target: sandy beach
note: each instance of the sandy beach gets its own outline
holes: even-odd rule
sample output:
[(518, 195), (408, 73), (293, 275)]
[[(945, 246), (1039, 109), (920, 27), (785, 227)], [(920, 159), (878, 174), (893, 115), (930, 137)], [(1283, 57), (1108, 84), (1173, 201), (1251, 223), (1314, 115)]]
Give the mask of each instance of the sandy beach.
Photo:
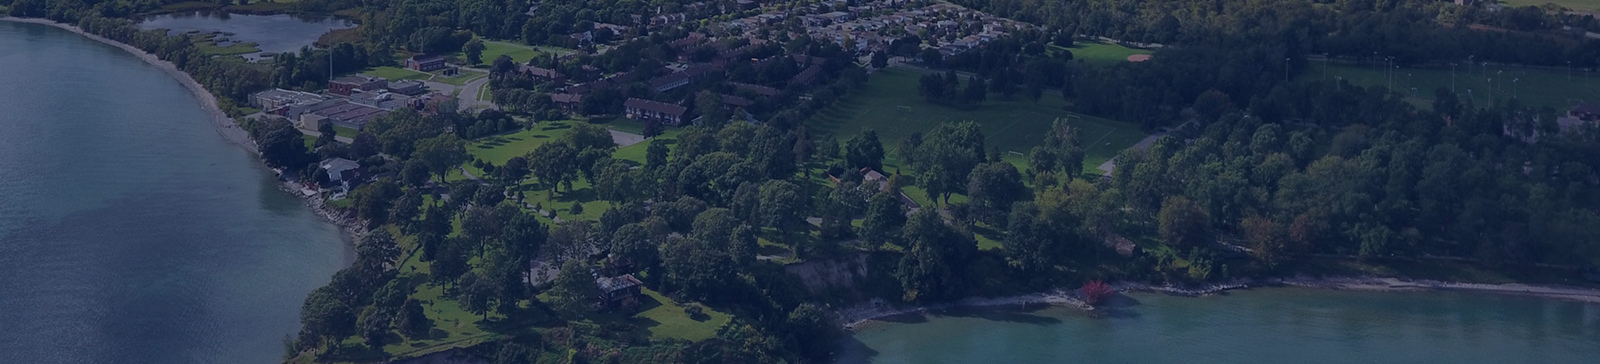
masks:
[(221, 110), (215, 97), (192, 77), (179, 69), (172, 63), (160, 59), (156, 56), (129, 45), (86, 32), (78, 27), (45, 19), (31, 18), (18, 18), (0, 15), (0, 21), (5, 21), (47, 25), (73, 32), (83, 36), (121, 49), (160, 69), (184, 85), (199, 101), (218, 134), (231, 143), (238, 145), (253, 153), (258, 153), (258, 147), (249, 137), (247, 132)]

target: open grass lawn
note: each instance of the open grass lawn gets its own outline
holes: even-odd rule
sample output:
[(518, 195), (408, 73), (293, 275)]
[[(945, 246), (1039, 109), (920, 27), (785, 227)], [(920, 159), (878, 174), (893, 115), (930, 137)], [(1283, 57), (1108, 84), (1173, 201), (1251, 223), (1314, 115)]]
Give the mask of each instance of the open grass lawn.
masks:
[(446, 76), (442, 74), (442, 71), (435, 71), (436, 77), (433, 78), (433, 81), (439, 82), (456, 86), (462, 86), (466, 83), (481, 77), (488, 76), (484, 73), (462, 69), (455, 76)]
[(647, 289), (641, 290), (645, 296), (641, 297), (641, 311), (632, 318), (648, 330), (652, 339), (673, 339), (697, 341), (713, 337), (719, 329), (730, 321), (730, 315), (706, 307), (701, 316), (693, 317), (684, 312), (684, 307), (657, 292)]
[[(1458, 95), (1481, 106), (1489, 103), (1491, 95), (1495, 103), (1503, 103), (1514, 97), (1525, 105), (1537, 107), (1550, 107), (1562, 112), (1579, 101), (1600, 101), (1600, 74), (1575, 68), (1569, 73), (1563, 69), (1539, 69), (1491, 65), (1487, 67), (1458, 67), (1455, 72), (1455, 86)], [(1450, 89), (1452, 84), (1452, 72), (1449, 66), (1438, 68), (1400, 68), (1387, 81), (1381, 65), (1375, 68), (1371, 66), (1330, 64), (1326, 66), (1326, 79), (1341, 77), (1352, 84), (1370, 87), (1390, 87), (1394, 92), (1406, 94), (1406, 100), (1421, 107), (1430, 107), (1434, 99), (1434, 91), (1439, 88)], [(1323, 64), (1313, 62), (1301, 79), (1320, 79), (1324, 77)]]
[(350, 128), (335, 125), (334, 128), (337, 135), (343, 137), (354, 138), (359, 132), (358, 130)]
[(235, 43), (225, 46), (219, 46), (213, 41), (206, 40), (204, 41), (196, 41), (195, 44), (197, 49), (206, 55), (221, 56), (227, 56), (247, 54), (262, 51), (258, 48), (256, 43)]
[(383, 66), (385, 67), (380, 67), (370, 68), (362, 71), (363, 74), (384, 78), (390, 81), (396, 81), (410, 79), (425, 80), (432, 76), (427, 73), (400, 68)]
[(1107, 66), (1128, 61), (1126, 57), (1137, 54), (1152, 54), (1149, 50), (1125, 47), (1117, 44), (1088, 41), (1078, 41), (1070, 49), (1052, 45), (1047, 48), (1052, 51), (1058, 51), (1064, 49), (1070, 50), (1075, 59), (1084, 61), (1090, 64), (1100, 66)]
[[(978, 123), (986, 138), (986, 147), (999, 147), (1008, 161), (1025, 167), (1025, 154), (1042, 142), (1047, 131), (1055, 120), (1064, 118), (1081, 131), (1086, 154), (1085, 170), (1096, 172), (1093, 168), (1147, 136), (1136, 125), (1067, 111), (1062, 98), (1046, 96), (1036, 103), (1019, 97), (1007, 101), (998, 95), (992, 95), (984, 105), (969, 109), (961, 109), (929, 103), (917, 94), (918, 72), (901, 69), (886, 69), (873, 75), (862, 89), (857, 90), (811, 118), (807, 124), (818, 133), (832, 133), (841, 143), (869, 128), (876, 130), (883, 145), (894, 156), (893, 150), (902, 139), (914, 132), (928, 132), (941, 123), (971, 120)], [(884, 168), (892, 172), (901, 165), (890, 157)], [(923, 194), (919, 191), (907, 191), (915, 198)]]
[(1533, 6), (1541, 6), (1548, 3), (1553, 3), (1574, 11), (1587, 12), (1600, 12), (1600, 0), (1502, 0), (1500, 2), (1508, 6), (1516, 7)]
[(484, 63), (490, 63), (502, 55), (508, 56), (515, 62), (519, 64), (523, 64), (534, 58), (543, 54), (536, 47), (508, 42), (501, 41), (483, 40), (485, 47), (481, 58)]
[(497, 166), (502, 165), (508, 160), (514, 157), (523, 156), (544, 144), (558, 139), (568, 133), (572, 123), (582, 121), (548, 121), (537, 124), (533, 128), (512, 133), (484, 138), (471, 142), (467, 147), (468, 153), (475, 158), (489, 162)]

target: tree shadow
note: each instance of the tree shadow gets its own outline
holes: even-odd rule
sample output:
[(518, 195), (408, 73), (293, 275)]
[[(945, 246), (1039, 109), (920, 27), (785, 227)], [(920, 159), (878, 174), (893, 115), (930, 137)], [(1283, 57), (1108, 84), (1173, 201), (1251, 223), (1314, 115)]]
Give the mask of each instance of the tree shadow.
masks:
[(1032, 314), (1051, 306), (1041, 305), (1024, 306), (1020, 305), (1014, 306), (1000, 306), (977, 308), (961, 308), (949, 310), (940, 313), (948, 316), (959, 317), (974, 317), (992, 321), (1041, 325), (1060, 324), (1061, 320), (1057, 318)]
[(570, 124), (564, 123), (547, 123), (542, 125), (540, 130), (546, 131), (555, 130), (560, 130), (573, 128)]
[(1117, 294), (1109, 298), (1095, 311), (1091, 311), (1091, 315), (1094, 317), (1116, 319), (1135, 319), (1142, 316), (1134, 309), (1143, 303), (1127, 295)]
[(839, 339), (837, 346), (838, 355), (834, 363), (839, 364), (870, 364), (880, 353), (868, 346), (853, 335), (845, 335)]

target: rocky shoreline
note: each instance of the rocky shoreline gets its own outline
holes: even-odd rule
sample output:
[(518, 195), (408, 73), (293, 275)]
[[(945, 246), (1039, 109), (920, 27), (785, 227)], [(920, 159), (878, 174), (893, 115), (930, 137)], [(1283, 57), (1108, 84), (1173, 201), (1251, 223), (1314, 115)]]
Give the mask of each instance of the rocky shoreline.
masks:
[[(1186, 287), (1128, 282), (1118, 282), (1110, 285), (1118, 292), (1151, 292), (1193, 297), (1218, 294), (1228, 291), (1264, 287), (1293, 287), (1378, 292), (1454, 291), (1498, 294), (1568, 300), (1600, 305), (1600, 289), (1514, 283), (1504, 284), (1463, 283), (1426, 280), (1408, 280), (1390, 277), (1348, 277), (1316, 278), (1299, 276), (1289, 278), (1245, 279), (1196, 287)], [(994, 298), (972, 297), (952, 302), (923, 306), (897, 307), (881, 300), (877, 300), (835, 310), (845, 330), (852, 330), (870, 321), (907, 314), (931, 312), (963, 307), (990, 307), (1038, 304), (1073, 307), (1086, 310), (1096, 309), (1083, 301), (1076, 290), (1057, 289), (1052, 291)]]
[[(238, 123), (221, 110), (216, 98), (190, 75), (180, 70), (171, 62), (159, 59), (156, 55), (145, 52), (133, 46), (87, 32), (75, 26), (46, 19), (0, 16), (0, 21), (46, 25), (69, 31), (93, 40), (119, 48), (162, 70), (181, 84), (195, 96), (217, 133), (225, 140), (259, 157), (259, 147)], [(324, 200), (315, 195), (302, 194), (300, 184), (279, 179), (279, 189), (298, 197), (318, 215), (341, 228), (341, 233), (352, 245), (367, 233), (357, 219), (335, 208), (325, 205)]]

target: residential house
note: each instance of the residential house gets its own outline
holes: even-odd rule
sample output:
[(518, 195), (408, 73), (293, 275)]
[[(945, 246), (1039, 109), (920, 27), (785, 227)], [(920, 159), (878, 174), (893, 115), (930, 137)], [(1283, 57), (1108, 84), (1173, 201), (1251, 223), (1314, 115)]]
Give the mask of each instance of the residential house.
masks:
[(682, 106), (649, 100), (634, 98), (630, 98), (624, 102), (625, 113), (628, 118), (637, 120), (648, 121), (657, 121), (666, 124), (675, 126), (682, 125), (687, 109)]
[(1569, 109), (1568, 116), (1585, 121), (1600, 121), (1600, 104), (1586, 102), (1575, 105)]
[(559, 84), (565, 83), (566, 79), (565, 75), (555, 70), (532, 66), (523, 64), (518, 66), (519, 72), (527, 75), (537, 82), (551, 82)]
[(549, 96), (553, 104), (564, 112), (571, 114), (578, 113), (581, 109), (581, 105), (583, 96), (578, 94), (562, 93), (551, 93)]
[(747, 91), (760, 96), (769, 98), (777, 96), (781, 94), (781, 91), (775, 88), (764, 86), (751, 84), (732, 82), (728, 83), (738, 89)]
[(416, 55), (405, 60), (405, 68), (417, 71), (428, 72), (445, 68), (446, 65), (443, 57), (436, 55)]
[(354, 161), (342, 158), (331, 158), (322, 161), (318, 164), (319, 168), (325, 173), (330, 183), (336, 184), (344, 191), (350, 191), (355, 185), (360, 183), (360, 179), (362, 172), (360, 164)]
[(627, 305), (630, 300), (636, 304), (641, 293), (642, 282), (640, 281), (631, 274), (623, 274), (625, 275), (614, 277), (600, 277), (596, 278), (596, 283), (599, 289), (599, 297), (602, 303), (608, 306), (615, 305)]
[(724, 94), (719, 94), (720, 99), (723, 106), (726, 110), (747, 109), (754, 103), (750, 100), (739, 96)]
[(791, 80), (791, 84), (805, 86), (809, 85), (816, 81), (822, 70), (821, 64), (814, 64), (802, 71)]
[(356, 90), (373, 91), (385, 90), (388, 85), (388, 81), (384, 78), (367, 75), (357, 74), (338, 78), (330, 82), (328, 89), (330, 93), (347, 96)]
[(720, 68), (709, 64), (697, 64), (661, 77), (653, 79), (649, 82), (651, 88), (658, 92), (664, 92), (702, 80), (712, 75), (721, 70)]

